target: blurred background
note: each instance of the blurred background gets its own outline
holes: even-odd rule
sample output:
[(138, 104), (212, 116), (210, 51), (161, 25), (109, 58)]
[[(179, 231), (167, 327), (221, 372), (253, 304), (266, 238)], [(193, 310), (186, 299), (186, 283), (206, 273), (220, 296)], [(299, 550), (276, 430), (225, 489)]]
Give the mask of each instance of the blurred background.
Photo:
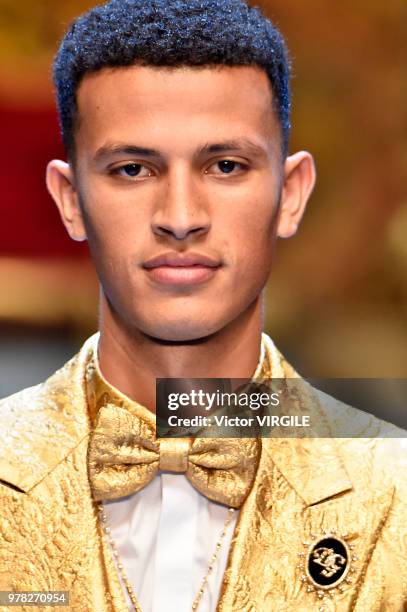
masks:
[[(291, 150), (308, 149), (315, 155), (319, 180), (298, 236), (278, 244), (277, 257), (268, 290), (266, 328), (279, 347), (305, 377), (360, 377), (407, 378), (407, 204), (406, 181), (407, 156), (406, 133), (406, 9), (401, 0), (362, 0), (351, 2), (265, 0), (260, 3), (286, 36), (294, 65), (293, 92), (293, 130)], [(97, 3), (83, 0), (36, 0), (0, 0), (0, 120), (1, 124), (0, 163), (0, 397), (44, 379), (76, 351), (86, 337), (97, 329), (97, 284), (85, 245), (69, 241), (44, 185), (45, 165), (50, 158), (64, 156), (59, 137), (51, 81), (51, 64), (59, 39), (72, 18)]]

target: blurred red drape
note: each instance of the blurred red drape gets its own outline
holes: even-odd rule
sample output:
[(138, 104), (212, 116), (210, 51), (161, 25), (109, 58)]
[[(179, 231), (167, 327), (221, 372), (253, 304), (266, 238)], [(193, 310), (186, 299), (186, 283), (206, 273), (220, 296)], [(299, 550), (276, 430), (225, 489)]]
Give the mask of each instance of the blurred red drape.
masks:
[(71, 241), (64, 229), (57, 210), (45, 188), (45, 173), (47, 162), (55, 157), (64, 159), (64, 152), (60, 138), (57, 118), (55, 110), (51, 108), (28, 109), (0, 107), (0, 120), (2, 144), (0, 148), (0, 256), (40, 257), (49, 256), (86, 256), (87, 252), (85, 245)]

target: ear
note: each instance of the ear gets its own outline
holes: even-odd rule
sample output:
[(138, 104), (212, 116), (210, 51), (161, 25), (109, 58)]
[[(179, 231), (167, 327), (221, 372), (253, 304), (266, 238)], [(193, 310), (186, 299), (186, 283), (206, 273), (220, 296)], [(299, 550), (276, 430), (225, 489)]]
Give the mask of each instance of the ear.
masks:
[(75, 185), (73, 172), (69, 164), (60, 160), (53, 160), (47, 165), (46, 180), (47, 187), (58, 208), (65, 227), (68, 233), (73, 240), (80, 241), (86, 240), (86, 232), (83, 221), (82, 213), (80, 208), (78, 194)]
[(314, 187), (316, 178), (315, 164), (312, 155), (306, 151), (302, 151), (287, 157), (284, 169), (284, 184), (281, 197), (279, 218), (277, 228), (277, 235), (282, 238), (289, 238), (295, 234), (304, 213), (306, 205)]

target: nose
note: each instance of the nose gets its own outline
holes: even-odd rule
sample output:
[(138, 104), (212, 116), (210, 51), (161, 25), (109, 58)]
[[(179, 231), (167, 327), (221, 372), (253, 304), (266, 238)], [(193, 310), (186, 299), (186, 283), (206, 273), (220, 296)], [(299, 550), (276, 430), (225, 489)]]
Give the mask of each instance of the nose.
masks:
[(209, 213), (202, 194), (188, 167), (179, 167), (168, 172), (166, 184), (160, 194), (160, 200), (157, 205), (152, 220), (152, 230), (155, 235), (172, 238), (176, 240), (184, 240), (192, 236), (200, 236), (206, 234), (210, 228), (210, 222)]

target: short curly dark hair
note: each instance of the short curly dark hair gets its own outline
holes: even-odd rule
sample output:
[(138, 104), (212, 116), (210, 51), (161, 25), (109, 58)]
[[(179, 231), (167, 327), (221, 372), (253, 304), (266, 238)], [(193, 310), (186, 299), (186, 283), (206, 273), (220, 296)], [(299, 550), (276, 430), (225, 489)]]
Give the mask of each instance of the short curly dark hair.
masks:
[(255, 65), (266, 71), (273, 91), (274, 108), (281, 126), (283, 154), (287, 152), (290, 128), (290, 64), (283, 36), (258, 8), (249, 7), (243, 0), (112, 0), (106, 4), (93, 8), (72, 23), (62, 41), (54, 62), (54, 76), (63, 142), (69, 158), (73, 160), (75, 153), (74, 139), (77, 109), (76, 91), (84, 75), (109, 67), (123, 67), (133, 64), (175, 67), (179, 66), (242, 65)]

